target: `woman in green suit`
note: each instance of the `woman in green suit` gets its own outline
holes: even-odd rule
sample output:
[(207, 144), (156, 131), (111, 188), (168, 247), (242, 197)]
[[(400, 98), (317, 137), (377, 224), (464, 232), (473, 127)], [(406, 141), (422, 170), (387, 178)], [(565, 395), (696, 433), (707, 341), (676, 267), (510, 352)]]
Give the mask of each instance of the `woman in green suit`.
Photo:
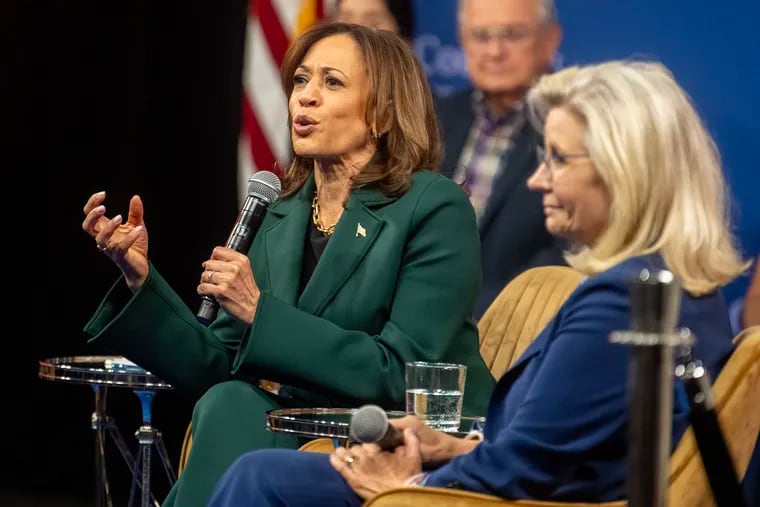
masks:
[(473, 302), (480, 285), (479, 242), (474, 212), (464, 191), (447, 178), (436, 174), (441, 147), (431, 95), (425, 75), (408, 44), (393, 33), (338, 23), (315, 26), (291, 44), (281, 69), (282, 83), (289, 102), (289, 121), (294, 158), (283, 180), (281, 197), (270, 207), (247, 255), (219, 245), (204, 263), (197, 292), (215, 298), (220, 307), (219, 317), (206, 328), (164, 280), (148, 258), (148, 233), (141, 197), (132, 197), (127, 218), (106, 216), (105, 191), (91, 195), (84, 208), (83, 228), (123, 273), (85, 327), (92, 340), (121, 354), (180, 389), (199, 396), (192, 418), (193, 446), (187, 464), (163, 505), (204, 506), (217, 479), (236, 458), (248, 450), (269, 447), (298, 447), (299, 440), (265, 430), (265, 411), (276, 408), (310, 406), (356, 406), (369, 402), (396, 409), (404, 408), (404, 363), (413, 360), (456, 362), (468, 365), (463, 413), (482, 416), (494, 382), (478, 351), (477, 329), (471, 318)]

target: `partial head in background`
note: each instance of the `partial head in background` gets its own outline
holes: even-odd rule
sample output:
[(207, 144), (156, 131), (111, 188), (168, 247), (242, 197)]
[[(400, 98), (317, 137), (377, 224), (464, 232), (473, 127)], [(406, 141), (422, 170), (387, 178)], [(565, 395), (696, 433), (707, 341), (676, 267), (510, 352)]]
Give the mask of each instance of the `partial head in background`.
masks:
[(550, 69), (561, 39), (561, 30), (558, 24), (554, 0), (459, 0), (458, 15), (458, 36), (463, 49), (468, 73), (473, 86), (484, 93), (487, 102), (498, 114), (523, 98), (524, 94), (539, 76)]
[(354, 186), (375, 185), (384, 193), (391, 195), (403, 193), (409, 187), (412, 172), (424, 168), (437, 170), (441, 155), (441, 145), (431, 93), (424, 71), (408, 43), (392, 32), (343, 23), (323, 23), (311, 27), (295, 40), (288, 49), (281, 70), (283, 88), (289, 100), (289, 121), (294, 157), (283, 182), (283, 197), (291, 194), (305, 182), (319, 161), (339, 160), (363, 168), (353, 179)]
[(414, 32), (414, 12), (411, 0), (337, 0), (333, 17), (335, 21), (358, 24), (372, 28), (388, 30), (397, 33), (407, 40), (411, 40)]
[(677, 275), (685, 289), (695, 295), (707, 293), (728, 282), (746, 268), (734, 244), (729, 225), (726, 188), (717, 148), (683, 89), (677, 83), (668, 69), (658, 62), (615, 61), (594, 65), (570, 68), (543, 76), (527, 96), (530, 116), (543, 127), (545, 140), (543, 161), (528, 182), (530, 189), (542, 192), (547, 228), (551, 233), (571, 239), (577, 246), (567, 259), (576, 268), (587, 274), (598, 273), (628, 258), (659, 251), (669, 269)]

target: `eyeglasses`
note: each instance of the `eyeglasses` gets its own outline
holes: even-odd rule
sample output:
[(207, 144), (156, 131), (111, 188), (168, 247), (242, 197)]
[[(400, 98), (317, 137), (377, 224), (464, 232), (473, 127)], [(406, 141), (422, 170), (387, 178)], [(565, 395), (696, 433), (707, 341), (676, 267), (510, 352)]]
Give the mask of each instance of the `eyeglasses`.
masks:
[(469, 36), (474, 43), (481, 45), (485, 45), (494, 40), (510, 44), (517, 44), (528, 40), (536, 31), (528, 26), (520, 25), (515, 26), (506, 26), (495, 28), (474, 28), (469, 31)]
[(536, 152), (539, 162), (544, 164), (548, 170), (550, 177), (553, 176), (554, 164), (562, 166), (567, 164), (569, 159), (576, 158), (587, 158), (591, 155), (587, 152), (579, 153), (563, 153), (553, 149), (549, 152), (546, 152), (542, 146), (536, 146)]

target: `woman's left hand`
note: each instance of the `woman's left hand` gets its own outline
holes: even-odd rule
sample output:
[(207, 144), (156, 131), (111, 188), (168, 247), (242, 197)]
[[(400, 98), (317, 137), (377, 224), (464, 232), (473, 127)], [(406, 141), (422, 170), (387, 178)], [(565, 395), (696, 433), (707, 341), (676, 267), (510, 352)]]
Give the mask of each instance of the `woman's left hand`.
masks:
[(220, 246), (215, 247), (209, 260), (203, 263), (204, 270), (201, 274), (201, 278), (197, 293), (214, 297), (222, 309), (237, 320), (247, 325), (251, 324), (255, 315), (260, 295), (260, 291), (256, 283), (249, 260), (247, 256), (232, 249)]
[(336, 449), (335, 453), (330, 456), (331, 465), (339, 472), (357, 494), (367, 501), (382, 492), (392, 488), (405, 486), (408, 480), (422, 471), (422, 464), (419, 441), (412, 431), (408, 429), (404, 431), (404, 445), (398, 447), (391, 451), (384, 451), (376, 444), (367, 444), (357, 445), (347, 449), (343, 447)]

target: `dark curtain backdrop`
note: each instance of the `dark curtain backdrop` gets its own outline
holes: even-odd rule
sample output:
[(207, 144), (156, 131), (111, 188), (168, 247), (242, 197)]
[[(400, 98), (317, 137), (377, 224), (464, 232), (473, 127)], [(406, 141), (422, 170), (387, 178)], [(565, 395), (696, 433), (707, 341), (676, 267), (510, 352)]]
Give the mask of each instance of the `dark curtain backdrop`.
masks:
[[(82, 207), (90, 193), (106, 189), (108, 214), (126, 213), (130, 195), (140, 194), (144, 201), (152, 261), (192, 309), (198, 308), (197, 286), (202, 264), (216, 244), (223, 244), (237, 214), (236, 164), (241, 95), (240, 87), (247, 0), (204, 1), (134, 0), (127, 2), (63, 0), (48, 3), (18, 2), (4, 8), (3, 40), (9, 37), (11, 71), (2, 79), (5, 92), (10, 84), (11, 139), (21, 157), (18, 167), (30, 181), (31, 197), (14, 214), (25, 214), (24, 207), (39, 207), (46, 199), (47, 259), (46, 275), (37, 272), (32, 301), (22, 305), (31, 315), (19, 323), (21, 336), (9, 338), (24, 350), (4, 370), (7, 391), (1, 443), (8, 472), (0, 474), (0, 504), (5, 505), (45, 505), (91, 505), (93, 496), (94, 441), (90, 423), (94, 395), (90, 387), (36, 378), (39, 358), (112, 352), (88, 345), (81, 329), (118, 275), (116, 267), (96, 250), (93, 241), (81, 231)], [(171, 391), (159, 393), (154, 402), (154, 426), (161, 430), (172, 464), (176, 467), (183, 434), (191, 414), (193, 401)], [(141, 422), (138, 398), (128, 389), (111, 388), (107, 406), (130, 446), (136, 447), (134, 432)], [(117, 506), (128, 496), (129, 476), (116, 448), (108, 441), (108, 467)], [(154, 490), (162, 499), (169, 488), (158, 463), (154, 462)], [(47, 194), (40, 199), (37, 190), (38, 166), (46, 170)], [(30, 216), (26, 238), (34, 237), (36, 228)], [(33, 250), (25, 248), (18, 255), (32, 255)]]

